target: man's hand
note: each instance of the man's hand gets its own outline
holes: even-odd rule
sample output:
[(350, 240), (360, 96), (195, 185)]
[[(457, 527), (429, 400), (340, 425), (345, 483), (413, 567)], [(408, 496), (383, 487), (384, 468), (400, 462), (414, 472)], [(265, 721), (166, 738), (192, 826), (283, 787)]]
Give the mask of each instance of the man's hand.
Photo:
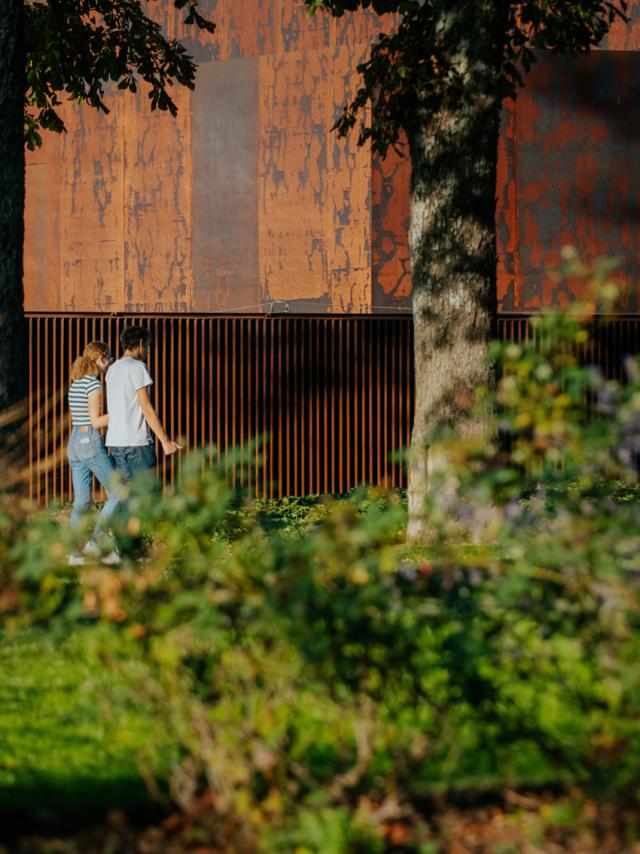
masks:
[(161, 423), (149, 398), (148, 389), (144, 387), (137, 390), (137, 394), (141, 409), (149, 427), (156, 436), (162, 445), (165, 455), (170, 456), (182, 449), (181, 445), (169, 439)]
[(174, 454), (183, 448), (183, 447), (174, 441), (168, 439), (162, 442), (163, 451), (165, 455), (169, 456)]

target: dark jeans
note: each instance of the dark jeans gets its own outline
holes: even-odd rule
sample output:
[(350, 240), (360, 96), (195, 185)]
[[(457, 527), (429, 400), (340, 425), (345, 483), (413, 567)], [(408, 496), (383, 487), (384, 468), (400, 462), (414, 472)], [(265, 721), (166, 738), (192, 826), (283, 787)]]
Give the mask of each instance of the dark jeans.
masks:
[[(155, 448), (153, 444), (142, 446), (109, 447), (117, 472), (126, 484), (133, 479), (143, 478), (146, 472), (147, 482), (142, 489), (154, 492), (157, 488), (157, 481), (154, 471), (156, 464)], [(115, 517), (119, 549), (124, 554), (137, 559), (144, 553), (144, 539), (141, 534), (131, 532), (126, 524), (129, 513), (128, 501), (122, 501), (118, 508)]]
[(132, 480), (135, 475), (141, 472), (148, 472), (156, 467), (156, 458), (154, 444), (149, 444), (144, 446), (111, 447), (110, 450), (117, 471), (124, 482), (128, 482)]

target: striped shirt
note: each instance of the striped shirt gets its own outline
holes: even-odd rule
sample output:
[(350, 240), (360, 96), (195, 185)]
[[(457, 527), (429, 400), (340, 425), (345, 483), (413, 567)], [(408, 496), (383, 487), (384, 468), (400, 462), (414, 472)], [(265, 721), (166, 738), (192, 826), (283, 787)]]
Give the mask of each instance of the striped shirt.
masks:
[(91, 420), (89, 415), (88, 402), (89, 396), (95, 392), (102, 389), (101, 382), (94, 376), (90, 375), (86, 375), (80, 379), (73, 381), (69, 389), (68, 396), (69, 406), (71, 413), (73, 427), (91, 425)]

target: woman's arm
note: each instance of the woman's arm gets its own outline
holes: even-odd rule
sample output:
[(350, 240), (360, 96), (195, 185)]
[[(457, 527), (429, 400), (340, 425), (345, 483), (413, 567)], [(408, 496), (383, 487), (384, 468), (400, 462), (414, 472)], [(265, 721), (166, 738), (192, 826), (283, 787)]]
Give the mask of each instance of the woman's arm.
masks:
[(109, 418), (108, 414), (102, 414), (103, 404), (103, 394), (101, 389), (97, 389), (88, 396), (88, 407), (90, 420), (93, 427), (98, 429), (107, 426)]

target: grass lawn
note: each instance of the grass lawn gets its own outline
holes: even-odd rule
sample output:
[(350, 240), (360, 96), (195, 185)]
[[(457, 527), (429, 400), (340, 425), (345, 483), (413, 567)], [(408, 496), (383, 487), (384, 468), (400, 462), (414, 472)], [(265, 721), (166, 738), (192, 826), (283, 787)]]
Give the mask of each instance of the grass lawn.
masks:
[(48, 821), (84, 817), (113, 807), (143, 809), (152, 803), (137, 768), (136, 754), (145, 741), (159, 739), (159, 730), (140, 705), (132, 704), (121, 677), (102, 669), (83, 654), (83, 631), (57, 644), (40, 630), (31, 630), (3, 643), (0, 649), (0, 821), (5, 822), (9, 816)]

